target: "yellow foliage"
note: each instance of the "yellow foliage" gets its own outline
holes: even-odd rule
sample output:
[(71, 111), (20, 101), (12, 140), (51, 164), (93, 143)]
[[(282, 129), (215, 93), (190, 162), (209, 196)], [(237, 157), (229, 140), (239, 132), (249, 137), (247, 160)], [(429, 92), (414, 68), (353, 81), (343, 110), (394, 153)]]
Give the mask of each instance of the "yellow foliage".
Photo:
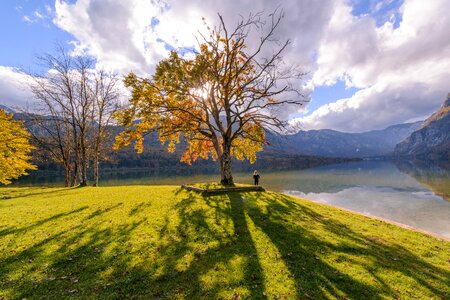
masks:
[(8, 114), (2, 109), (0, 109), (0, 184), (11, 184), (11, 179), (15, 179), (23, 175), (27, 175), (27, 170), (35, 170), (37, 167), (29, 162), (31, 158), (30, 153), (34, 148), (29, 142), (29, 133), (23, 127), (23, 123), (12, 119), (13, 114)]
[(231, 154), (239, 160), (247, 159), (252, 165), (256, 160), (256, 154), (263, 150), (263, 146), (265, 143), (265, 136), (263, 128), (257, 124), (247, 124), (244, 129), (247, 136), (237, 138), (233, 141), (231, 150)]

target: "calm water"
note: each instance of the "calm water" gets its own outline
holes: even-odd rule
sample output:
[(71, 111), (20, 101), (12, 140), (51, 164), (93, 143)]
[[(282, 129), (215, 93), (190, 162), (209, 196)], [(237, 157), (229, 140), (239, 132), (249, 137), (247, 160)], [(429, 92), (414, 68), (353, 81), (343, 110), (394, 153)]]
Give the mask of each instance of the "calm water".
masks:
[[(394, 221), (450, 238), (450, 172), (437, 167), (429, 166), (419, 168), (409, 164), (396, 165), (386, 162), (363, 161), (357, 162), (331, 165), (303, 170), (270, 172), (260, 171), (262, 185), (268, 189), (310, 199), (318, 202), (325, 203)], [(214, 181), (218, 181), (219, 177), (214, 174), (194, 174), (188, 169), (172, 172), (133, 170), (126, 170), (118, 172), (109, 172), (102, 175), (102, 185), (159, 184), (176, 184)], [(61, 184), (61, 177), (45, 173), (37, 173), (18, 182), (19, 185), (50, 185)], [(235, 175), (235, 181), (242, 183), (251, 183), (251, 172), (245, 174), (239, 173)]]

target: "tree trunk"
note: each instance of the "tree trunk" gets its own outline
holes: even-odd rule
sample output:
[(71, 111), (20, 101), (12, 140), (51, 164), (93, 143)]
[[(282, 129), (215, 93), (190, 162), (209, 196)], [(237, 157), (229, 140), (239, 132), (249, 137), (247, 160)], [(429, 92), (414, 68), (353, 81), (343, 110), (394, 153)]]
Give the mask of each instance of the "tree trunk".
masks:
[(64, 164), (65, 172), (65, 187), (69, 187), (71, 182), (71, 175), (70, 177), (71, 173), (70, 166), (66, 164), (65, 166)]
[(84, 140), (85, 136), (83, 133), (82, 135), (80, 134), (82, 139), (81, 139), (80, 143), (81, 149), (81, 166), (80, 174), (81, 176), (80, 181), (80, 185), (78, 186), (82, 187), (87, 186), (87, 174), (88, 162), (86, 150), (86, 146)]
[(87, 163), (85, 159), (83, 159), (81, 163), (81, 169), (80, 176), (81, 174), (80, 181), (80, 182), (79, 186), (82, 187), (87, 186)]
[(232, 162), (231, 159), (231, 153), (230, 155), (231, 146), (229, 145), (223, 145), (223, 149), (220, 158), (221, 179), (221, 184), (226, 185), (230, 185), (230, 186), (234, 185), (231, 167)]
[(94, 175), (94, 182), (93, 186), (96, 187), (98, 186), (99, 178), (99, 158), (98, 160), (99, 155), (98, 152), (97, 152), (94, 157), (94, 164), (93, 162), (94, 171), (93, 169)]
[(73, 187), (76, 185), (78, 173), (78, 164), (75, 162), (74, 164), (72, 176), (71, 182), (70, 186)]

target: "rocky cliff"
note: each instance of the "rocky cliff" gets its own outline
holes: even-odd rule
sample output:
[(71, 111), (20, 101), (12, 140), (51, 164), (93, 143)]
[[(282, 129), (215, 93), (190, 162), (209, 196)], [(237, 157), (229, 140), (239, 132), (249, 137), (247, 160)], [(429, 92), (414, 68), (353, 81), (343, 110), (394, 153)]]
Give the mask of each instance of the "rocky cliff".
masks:
[(410, 136), (396, 146), (395, 153), (399, 156), (407, 156), (420, 158), (439, 159), (449, 160), (450, 156), (450, 92), (440, 109), (423, 122), (422, 126), (417, 130), (413, 132)]

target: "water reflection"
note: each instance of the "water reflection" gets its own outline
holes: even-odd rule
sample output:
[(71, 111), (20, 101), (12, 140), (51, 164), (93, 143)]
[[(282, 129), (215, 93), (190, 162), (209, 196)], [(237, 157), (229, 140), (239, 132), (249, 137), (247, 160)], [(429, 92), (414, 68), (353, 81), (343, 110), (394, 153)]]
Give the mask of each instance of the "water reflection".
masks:
[(395, 163), (400, 171), (409, 175), (415, 178), (416, 180), (430, 188), (434, 192), (450, 202), (450, 164), (446, 163), (434, 164), (423, 162), (400, 161)]
[[(297, 184), (291, 186), (285, 185), (282, 191), (289, 194), (348, 209), (394, 221), (450, 238), (450, 202), (446, 200), (440, 195), (444, 195), (443, 187), (450, 187), (450, 177), (448, 171), (441, 169), (434, 173), (430, 168), (424, 177), (424, 171), (415, 170), (414, 176), (409, 172), (401, 172), (395, 165), (385, 162), (358, 162), (341, 165), (329, 166), (307, 170), (301, 175)], [(436, 193), (428, 187), (430, 182), (439, 183), (441, 193)], [(334, 182), (333, 189), (326, 188)], [(426, 177), (427, 185), (422, 184)], [(304, 178), (302, 184), (300, 178)]]

